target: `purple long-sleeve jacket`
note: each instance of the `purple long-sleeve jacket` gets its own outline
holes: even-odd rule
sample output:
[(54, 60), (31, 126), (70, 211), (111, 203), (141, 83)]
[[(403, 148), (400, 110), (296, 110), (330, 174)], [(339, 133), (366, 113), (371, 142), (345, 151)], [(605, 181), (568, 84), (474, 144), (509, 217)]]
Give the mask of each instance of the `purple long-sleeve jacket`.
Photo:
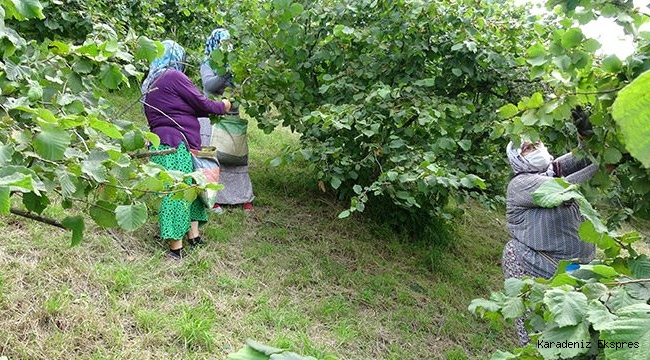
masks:
[(211, 100), (205, 97), (184, 73), (173, 69), (168, 69), (156, 78), (144, 100), (144, 112), (152, 132), (159, 136), (162, 144), (177, 147), (181, 142), (185, 142), (190, 149), (201, 149), (200, 126), (197, 117), (206, 117), (210, 114), (225, 114), (225, 106), (223, 102)]

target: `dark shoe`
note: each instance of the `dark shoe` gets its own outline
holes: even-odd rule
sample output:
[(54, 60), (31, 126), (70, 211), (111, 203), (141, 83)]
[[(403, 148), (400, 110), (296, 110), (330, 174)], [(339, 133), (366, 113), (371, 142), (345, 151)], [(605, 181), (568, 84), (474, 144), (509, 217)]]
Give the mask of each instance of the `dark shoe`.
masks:
[(201, 246), (205, 244), (201, 238), (200, 236), (192, 239), (188, 239), (188, 243), (190, 248), (193, 249), (197, 247)]
[(167, 254), (171, 259), (176, 260), (181, 260), (183, 257), (183, 248), (179, 248), (174, 250), (170, 249)]

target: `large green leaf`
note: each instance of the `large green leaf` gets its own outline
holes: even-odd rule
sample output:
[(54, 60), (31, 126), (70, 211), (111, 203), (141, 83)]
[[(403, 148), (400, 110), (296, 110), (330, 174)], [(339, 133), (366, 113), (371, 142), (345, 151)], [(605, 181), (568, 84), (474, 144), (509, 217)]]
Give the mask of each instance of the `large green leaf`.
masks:
[(238, 351), (238, 352), (230, 354), (227, 357), (228, 360), (268, 360), (269, 356), (254, 349), (247, 345)]
[(153, 61), (157, 57), (163, 54), (164, 50), (164, 46), (159, 42), (152, 40), (145, 36), (140, 36), (137, 41), (137, 47), (135, 51), (135, 55), (137, 60), (144, 59), (149, 62)]
[(0, 166), (3, 166), (10, 161), (12, 156), (14, 152), (14, 148), (8, 145), (0, 145)]
[(600, 337), (606, 346), (604, 351), (608, 359), (645, 360), (650, 359), (650, 305), (646, 304), (635, 304), (621, 309), (616, 313), (617, 318), (606, 325), (606, 328), (601, 333)]
[(581, 28), (571, 28), (562, 36), (561, 43), (564, 48), (572, 48), (578, 46), (584, 38)]
[(116, 205), (109, 202), (103, 200), (99, 200), (99, 201), (90, 207), (89, 213), (92, 219), (100, 226), (105, 228), (109, 228), (118, 226), (116, 215)]
[(94, 118), (91, 118), (89, 122), (90, 126), (95, 129), (114, 139), (121, 139), (123, 136), (117, 127), (117, 126), (107, 121), (102, 120)]
[(592, 325), (594, 329), (600, 331), (607, 327), (610, 322), (617, 318), (616, 316), (610, 312), (610, 311), (601, 301), (597, 300), (593, 300), (589, 302), (586, 311), (586, 316), (589, 321)]
[(27, 210), (35, 212), (39, 214), (43, 212), (50, 203), (49, 197), (42, 195), (38, 195), (33, 192), (29, 192), (27, 193), (23, 193), (22, 197), (23, 203)]
[(563, 204), (568, 201), (578, 199), (584, 197), (577, 190), (579, 185), (571, 184), (560, 178), (556, 178), (554, 179), (550, 179), (542, 184), (532, 195), (536, 204), (542, 207), (549, 208), (556, 207)]
[(639, 256), (636, 258), (629, 261), (629, 267), (633, 276), (639, 279), (644, 279), (650, 278), (650, 258), (645, 254)]
[(645, 168), (650, 168), (650, 90), (650, 71), (647, 71), (641, 75), (620, 91), (613, 105), (612, 112), (613, 117), (619, 127), (624, 138), (626, 147), (630, 154), (641, 162)]
[(71, 217), (67, 217), (62, 221), (62, 225), (67, 229), (72, 231), (72, 235), (71, 246), (76, 246), (82, 241), (83, 237), (83, 233), (85, 228), (85, 224), (82, 216), (73, 216)]
[(109, 64), (104, 64), (101, 69), (100, 74), (101, 83), (108, 89), (117, 89), (124, 79), (124, 75), (122, 74), (121, 70), (117, 65), (113, 64), (107, 65)]
[(546, 359), (571, 359), (578, 355), (589, 352), (589, 349), (585, 347), (571, 347), (561, 344), (576, 343), (585, 343), (590, 341), (589, 325), (585, 322), (581, 322), (577, 325), (560, 327), (552, 321), (547, 328), (543, 331), (539, 340), (536, 344), (539, 352)]
[(148, 213), (146, 205), (142, 203), (138, 203), (131, 205), (121, 205), (116, 207), (115, 211), (118, 225), (123, 229), (130, 231), (135, 230), (141, 226), (144, 225), (147, 219)]
[(70, 133), (67, 132), (55, 127), (44, 127), (42, 131), (35, 137), (33, 144), (35, 151), (41, 156), (47, 160), (58, 161), (64, 159), (64, 155), (66, 148), (70, 145), (71, 141)]
[(548, 306), (554, 320), (559, 327), (574, 325), (578, 324), (582, 322), (587, 305), (587, 297), (581, 293), (556, 289), (548, 290), (544, 297), (544, 303)]
[(45, 17), (42, 11), (43, 7), (39, 0), (12, 0), (15, 7), (19, 14), (28, 19), (33, 18), (44, 19)]

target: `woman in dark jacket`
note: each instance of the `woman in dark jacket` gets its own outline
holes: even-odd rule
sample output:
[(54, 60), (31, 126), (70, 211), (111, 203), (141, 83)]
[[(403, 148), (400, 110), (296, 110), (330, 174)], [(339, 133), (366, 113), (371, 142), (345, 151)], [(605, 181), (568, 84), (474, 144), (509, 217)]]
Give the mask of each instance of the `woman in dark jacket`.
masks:
[[(506, 151), (514, 176), (508, 184), (506, 200), (506, 218), (507, 226), (512, 238), (503, 248), (502, 267), (505, 278), (520, 278), (524, 276), (550, 278), (554, 275), (560, 260), (567, 259), (576, 259), (581, 263), (587, 263), (595, 257), (595, 245), (584, 242), (580, 239), (578, 231), (583, 219), (576, 202), (571, 202), (552, 208), (543, 208), (534, 203), (532, 195), (543, 183), (555, 177), (561, 177), (568, 182), (576, 184), (587, 181), (595, 174), (597, 167), (585, 158), (577, 160), (572, 153), (568, 153), (554, 160), (542, 142), (531, 142), (523, 141), (520, 147), (516, 147), (510, 141)], [(529, 341), (524, 325), (524, 317), (516, 320), (517, 334), (521, 343), (525, 344)]]

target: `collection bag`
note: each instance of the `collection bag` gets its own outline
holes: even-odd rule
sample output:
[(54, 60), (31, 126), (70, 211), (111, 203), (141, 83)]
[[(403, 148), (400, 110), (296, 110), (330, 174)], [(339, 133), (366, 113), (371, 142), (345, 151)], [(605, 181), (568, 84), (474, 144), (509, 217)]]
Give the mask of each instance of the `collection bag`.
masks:
[[(218, 183), (220, 178), (220, 168), (218, 160), (216, 158), (216, 150), (211, 147), (203, 147), (201, 151), (192, 151), (192, 159), (195, 171), (200, 171), (205, 177), (208, 183)], [(199, 195), (199, 197), (205, 206), (211, 209), (217, 201), (217, 190), (209, 189), (204, 189)]]
[(226, 165), (239, 166), (248, 164), (248, 152), (247, 133), (248, 121), (242, 118), (237, 114), (228, 114), (219, 119), (213, 126), (211, 135), (210, 144), (217, 148), (217, 158), (220, 164)]

